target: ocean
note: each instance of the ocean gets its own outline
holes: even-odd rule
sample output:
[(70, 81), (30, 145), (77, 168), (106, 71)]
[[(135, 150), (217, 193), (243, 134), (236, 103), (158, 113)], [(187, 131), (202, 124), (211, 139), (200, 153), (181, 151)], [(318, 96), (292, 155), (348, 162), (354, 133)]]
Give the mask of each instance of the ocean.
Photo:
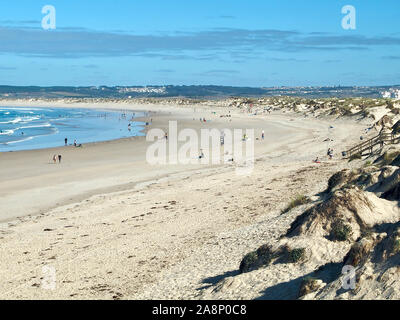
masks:
[(78, 144), (103, 141), (107, 141), (121, 138), (144, 135), (143, 130), (145, 123), (134, 121), (135, 118), (146, 115), (142, 112), (98, 110), (85, 109), (49, 108), (0, 107), (0, 152), (36, 149), (54, 147), (64, 146), (64, 139), (68, 138), (68, 145), (73, 144), (75, 139)]

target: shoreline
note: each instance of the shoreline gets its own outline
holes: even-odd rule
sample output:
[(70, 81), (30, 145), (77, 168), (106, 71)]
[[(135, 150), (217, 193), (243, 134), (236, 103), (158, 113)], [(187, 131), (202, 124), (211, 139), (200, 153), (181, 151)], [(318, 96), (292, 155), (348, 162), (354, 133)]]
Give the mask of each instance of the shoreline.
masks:
[[(134, 181), (153, 180), (156, 176), (177, 172), (191, 170), (196, 168), (204, 169), (204, 165), (171, 165), (154, 170), (145, 163), (144, 154), (148, 144), (142, 136), (132, 137), (106, 141), (89, 143), (82, 149), (71, 146), (6, 152), (2, 152), (2, 163), (8, 170), (0, 170), (0, 178), (3, 182), (0, 186), (0, 208), (3, 213), (0, 221), (9, 221), (14, 218), (35, 214), (40, 214), (59, 205), (81, 200), (86, 196), (99, 193), (95, 190), (107, 190), (107, 193), (117, 190), (123, 185), (132, 185)], [(211, 117), (209, 107), (192, 114), (190, 108), (182, 112), (174, 112), (175, 108), (170, 108), (164, 106), (163, 111), (153, 115), (153, 125), (144, 128), (156, 127), (167, 131), (169, 120), (177, 120), (182, 127), (192, 127), (198, 130), (209, 127), (210, 122), (205, 125), (193, 119), (200, 115)], [(220, 119), (215, 115), (211, 122), (211, 127), (250, 127), (257, 128), (265, 120), (250, 118), (246, 115), (234, 113), (232, 119)], [(62, 169), (70, 172), (62, 172), (56, 171), (58, 167), (51, 164), (50, 157), (54, 152), (63, 154)], [(81, 105), (74, 107), (94, 109), (104, 108), (106, 106), (91, 104), (91, 106)], [(70, 187), (74, 181), (81, 181), (82, 177), (86, 177), (85, 182), (80, 182), (75, 189)], [(48, 200), (39, 194), (43, 192), (53, 195)], [(110, 153), (114, 152), (120, 156), (115, 159), (110, 159)], [(125, 110), (139, 110), (137, 105), (130, 109), (129, 106), (125, 106)], [(27, 100), (24, 106), (36, 107), (36, 103), (31, 106)], [(28, 165), (23, 159), (30, 159), (33, 163)], [(135, 153), (129, 152), (130, 147), (135, 149)], [(269, 120), (269, 125), (274, 125), (274, 121)], [(59, 107), (70, 107), (59, 103)], [(115, 110), (116, 106), (107, 109)], [(145, 106), (139, 106), (142, 111)], [(19, 199), (25, 199), (23, 204)], [(55, 107), (52, 102), (51, 107)], [(61, 188), (62, 184), (66, 188)]]
[[(60, 105), (55, 106), (49, 105), (44, 106), (34, 105), (28, 106), (30, 105), (21, 106), (4, 104), (3, 106), (0, 102), (0, 107), (21, 108), (25, 108), (32, 107), (30, 108), (54, 109), (58, 108), (63, 109), (72, 109), (70, 110), (78, 109), (96, 111), (104, 111), (116, 113), (120, 111), (126, 111), (124, 110), (118, 110), (111, 108), (107, 108), (99, 107), (101, 108), (93, 107), (72, 107)], [(0, 153), (15, 152), (27, 151), (40, 150), (49, 150), (47, 151), (55, 150), (62, 147), (70, 147), (75, 146), (71, 143), (66, 146), (60, 143), (60, 146), (51, 146), (35, 147), (30, 149), (26, 149), (8, 150), (2, 151), (0, 148)], [(148, 117), (140, 115), (132, 122), (136, 123), (140, 130), (137, 132), (146, 136), (147, 129), (146, 122)], [(85, 145), (90, 145), (96, 143), (100, 143), (134, 138), (136, 137), (140, 137), (140, 135), (125, 137), (114, 138), (116, 139), (97, 140), (81, 143)], [(147, 111), (143, 110), (134, 110), (141, 113), (147, 113)]]
[[(0, 185), (0, 196), (2, 200), (0, 204), (3, 214), (0, 218), (2, 222), (11, 220), (22, 216), (40, 214), (58, 206), (81, 201), (87, 197), (103, 192), (109, 193), (121, 189), (121, 186), (130, 186), (136, 182), (149, 181), (160, 176), (182, 171), (193, 170), (193, 166), (178, 168), (157, 169), (154, 173), (145, 164), (144, 158), (146, 143), (144, 135), (132, 137), (86, 143), (82, 149), (71, 146), (63, 146), (52, 148), (45, 148), (7, 152), (1, 152), (3, 168), (8, 167), (8, 171), (0, 170), (0, 177), (3, 181)], [(167, 128), (169, 120), (174, 119), (192, 125), (192, 120), (187, 120), (187, 113), (175, 115), (171, 110), (163, 110), (154, 115), (152, 126), (163, 129)], [(52, 166), (50, 160), (52, 153), (63, 154), (63, 162), (60, 167), (73, 166), (70, 175), (44, 168), (43, 163)], [(124, 109), (143, 111), (145, 106), (120, 108), (120, 104), (112, 107), (101, 105), (66, 105), (59, 103), (56, 107), (69, 108), (104, 109), (114, 111)], [(90, 173), (92, 184), (79, 183), (76, 191), (69, 186), (72, 182), (81, 180), (80, 172), (87, 177)], [(128, 162), (136, 163), (139, 167), (128, 177), (124, 177), (125, 173), (118, 166), (130, 167)], [(22, 107), (55, 107), (53, 103), (46, 106), (42, 104), (31, 104), (27, 100)], [(41, 195), (31, 197), (39, 192), (50, 192), (53, 196), (45, 201)], [(120, 154), (119, 159), (110, 160), (110, 149)], [(30, 159), (37, 162), (35, 167), (27, 165), (23, 159)], [(91, 162), (90, 157), (105, 159), (97, 164)], [(137, 154), (127, 151), (130, 147), (138, 150)], [(146, 133), (150, 126), (144, 126), (142, 132)], [(52, 183), (53, 180), (63, 180), (62, 183)], [(59, 190), (62, 184), (68, 187), (64, 190)], [(20, 197), (26, 199), (22, 205), (19, 201)], [(137, 120), (148, 120), (149, 118), (138, 118)], [(74, 163), (70, 166), (69, 157)], [(109, 171), (101, 176), (102, 171)], [(11, 209), (14, 213), (6, 214)], [(10, 206), (10, 199), (14, 206)], [(25, 171), (23, 174), (16, 171)], [(101, 175), (100, 179), (95, 176)], [(36, 199), (40, 200), (38, 205)], [(203, 165), (198, 168), (203, 169)], [(7, 102), (8, 106), (12, 105)]]
[[(152, 181), (158, 177), (187, 171), (209, 169), (214, 165), (170, 165), (153, 170), (152, 166), (146, 165), (144, 155), (147, 144), (144, 136), (136, 136), (111, 140), (86, 143), (83, 149), (71, 146), (2, 152), (2, 160), (4, 165), (14, 171), (5, 173), (0, 170), (0, 178), (3, 182), (0, 186), (0, 198), (4, 204), (0, 204), (0, 208), (3, 213), (11, 208), (7, 202), (12, 197), (16, 213), (0, 217), (0, 222), (10, 221), (15, 218), (43, 213), (58, 206), (81, 201), (88, 197), (104, 192), (109, 193), (123, 189), (128, 188), (138, 182)], [(313, 123), (322, 120), (310, 119), (305, 120), (294, 114), (275, 113), (266, 117), (252, 117), (234, 111), (230, 120), (218, 118), (216, 114), (211, 122), (211, 127), (244, 127), (254, 128), (260, 131), (263, 123), (268, 126), (275, 126), (274, 130), (286, 127), (286, 131), (299, 130), (293, 122), (286, 120), (306, 121)], [(176, 120), (185, 127), (194, 127), (197, 131), (207, 126), (198, 123), (195, 116), (204, 115), (211, 117), (210, 112), (213, 108), (198, 108), (196, 113), (191, 112), (192, 107), (180, 108), (163, 106), (162, 112), (137, 119), (144, 122), (153, 116), (153, 123), (149, 126), (144, 126), (142, 132), (154, 127), (167, 131), (169, 120)], [(44, 201), (47, 205), (35, 203), (32, 209), (32, 202), (27, 202), (23, 206), (18, 200), (18, 194), (26, 191), (24, 199), (32, 198), (28, 191), (36, 192), (45, 192), (55, 190), (50, 200)], [(50, 157), (54, 152), (58, 154), (63, 153), (63, 162), (60, 167), (68, 166), (70, 175), (52, 170), (48, 170), (43, 167), (47, 160), (47, 165), (53, 166), (50, 161)], [(100, 110), (122, 110), (118, 104), (109, 107), (102, 105), (93, 104), (89, 106), (80, 104), (72, 107)], [(66, 190), (71, 190), (70, 184), (81, 179), (81, 173), (94, 182), (90, 184), (81, 183), (75, 191), (69, 194)], [(264, 146), (256, 148), (256, 157), (265, 156), (275, 147)], [(37, 162), (35, 167), (27, 168), (21, 159), (27, 158)], [(132, 165), (136, 166), (128, 177), (122, 169), (116, 169), (122, 165), (127, 169)], [(125, 110), (139, 110), (143, 112), (145, 106), (130, 106), (124, 104)], [(111, 150), (121, 155), (119, 159), (109, 160)], [(286, 150), (290, 149), (289, 140), (283, 140), (279, 142)], [(38, 103), (30, 105), (28, 100), (23, 107), (39, 107)], [(91, 157), (105, 159), (92, 164)], [(71, 106), (58, 102), (57, 107), (66, 108)], [(138, 151), (134, 154), (127, 151), (130, 147)], [(62, 183), (51, 183), (53, 179), (61, 179)], [(62, 184), (67, 186), (63, 193), (59, 189)], [(49, 105), (40, 107), (55, 107), (53, 102)], [(295, 138), (294, 142), (301, 140), (301, 135)], [(152, 110), (161, 106), (149, 106)], [(107, 170), (109, 174), (98, 174)], [(304, 132), (310, 132), (314, 129), (308, 129)], [(27, 188), (27, 182), (33, 186)], [(224, 167), (226, 163), (217, 165)], [(69, 164), (69, 158), (74, 162)], [(22, 174), (16, 171), (26, 171)], [(39, 200), (44, 200), (40, 195)], [(272, 139), (267, 137), (267, 141)], [(2, 187), (7, 183), (7, 187)]]

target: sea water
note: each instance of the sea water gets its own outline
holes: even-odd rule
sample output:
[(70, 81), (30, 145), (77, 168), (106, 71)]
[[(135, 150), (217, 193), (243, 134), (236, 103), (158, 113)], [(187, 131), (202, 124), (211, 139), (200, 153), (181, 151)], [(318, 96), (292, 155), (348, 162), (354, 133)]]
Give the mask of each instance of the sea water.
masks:
[(97, 110), (87, 109), (43, 108), (0, 107), (0, 152), (57, 147), (64, 145), (64, 139), (67, 138), (69, 146), (76, 140), (78, 145), (93, 142), (105, 141), (128, 137), (144, 135), (143, 131), (145, 123), (136, 121), (135, 118), (145, 116), (145, 112)]

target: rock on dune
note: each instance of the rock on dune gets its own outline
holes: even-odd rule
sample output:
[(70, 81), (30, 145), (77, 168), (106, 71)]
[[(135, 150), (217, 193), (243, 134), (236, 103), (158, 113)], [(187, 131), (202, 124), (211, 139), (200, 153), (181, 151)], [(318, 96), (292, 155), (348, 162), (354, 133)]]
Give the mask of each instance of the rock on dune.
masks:
[(373, 166), (369, 166), (362, 169), (354, 170), (345, 169), (338, 172), (331, 176), (328, 181), (328, 186), (325, 192), (330, 193), (338, 190), (344, 187), (348, 186), (355, 185), (364, 190), (374, 185), (377, 189), (377, 183), (382, 181), (387, 178), (395, 172), (399, 168), (392, 166), (387, 166), (380, 168)]
[(379, 172), (378, 181), (382, 181), (392, 175), (398, 168), (394, 166), (391, 165), (389, 166), (382, 167), (380, 171)]
[(392, 166), (400, 166), (400, 155), (398, 155), (391, 163)]
[(383, 117), (381, 118), (376, 122), (375, 122), (374, 126), (377, 127), (377, 126), (384, 127), (393, 125), (393, 121), (392, 120), (388, 115), (383, 115), (385, 116), (381, 116)]
[(326, 285), (322, 280), (318, 279), (308, 278), (306, 278), (302, 281), (299, 292), (299, 297), (303, 300), (305, 300), (312, 299), (315, 294), (312, 294), (315, 292)]
[(386, 223), (392, 223), (398, 221), (400, 216), (400, 211), (398, 207), (395, 203), (379, 198), (374, 194), (369, 192), (365, 192), (356, 187), (352, 188), (340, 190), (333, 193), (330, 198), (306, 211), (293, 222), (286, 235), (289, 237), (300, 235), (311, 235), (332, 238), (332, 232), (334, 232), (337, 224), (340, 223), (345, 226), (349, 226), (351, 230), (350, 238), (355, 241), (361, 234), (363, 230), (370, 228), (377, 224)]
[(326, 286), (322, 288), (316, 288), (313, 294), (312, 298), (321, 299), (400, 299), (400, 261), (400, 228), (397, 223), (391, 227), (389, 232), (375, 233), (366, 238), (363, 238), (353, 244), (349, 252), (343, 260), (343, 265), (352, 265), (355, 269), (355, 287), (349, 290), (342, 289), (343, 280), (340, 275)]
[(271, 247), (268, 245), (264, 245), (260, 247), (256, 250), (256, 251), (248, 253), (243, 259), (240, 265), (239, 269), (241, 273), (248, 272), (255, 270), (256, 270), (261, 267), (269, 265), (272, 260), (274, 254)]
[(326, 192), (332, 192), (339, 189), (340, 188), (350, 180), (351, 175), (351, 171), (347, 169), (345, 169), (338, 172), (337, 172), (330, 177), (328, 181), (328, 186)]
[(399, 120), (393, 125), (392, 130), (392, 131), (395, 135), (396, 134), (400, 133), (400, 120)]
[(400, 182), (393, 187), (382, 194), (381, 197), (388, 200), (395, 200), (399, 201), (400, 199)]
[(366, 191), (373, 192), (379, 196), (391, 190), (397, 186), (400, 182), (400, 169), (396, 169), (391, 175), (387, 176), (373, 185), (372, 185), (366, 189)]
[(344, 265), (350, 265), (356, 267), (360, 265), (365, 263), (369, 257), (370, 254), (376, 243), (376, 237), (375, 239), (371, 237), (369, 238), (363, 238), (353, 244), (349, 252), (344, 259)]

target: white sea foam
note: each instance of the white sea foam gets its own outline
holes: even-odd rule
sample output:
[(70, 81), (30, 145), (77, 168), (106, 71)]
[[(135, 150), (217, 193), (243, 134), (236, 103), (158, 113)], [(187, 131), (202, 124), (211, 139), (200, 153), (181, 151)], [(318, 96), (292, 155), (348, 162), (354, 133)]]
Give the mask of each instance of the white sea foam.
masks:
[(49, 123), (45, 123), (47, 124), (36, 125), (28, 126), (19, 127), (14, 130), (17, 130), (21, 129), (36, 128), (42, 128), (49, 127), (53, 126)]
[(14, 130), (2, 130), (4, 131), (0, 132), (0, 135), (12, 135), (14, 132)]
[(8, 110), (15, 111), (45, 111), (43, 110), (50, 111), (54, 111), (50, 109), (35, 108), (31, 108), (17, 107), (1, 107), (0, 111), (10, 111)]
[(1, 122), (0, 123), (1, 124), (11, 124), (24, 123), (28, 123), (37, 120), (41, 119), (40, 118), (39, 116), (34, 116), (32, 117), (18, 117), (12, 120)]
[(20, 143), (20, 142), (32, 140), (35, 137), (29, 136), (31, 137), (27, 137), (19, 140), (13, 141), (8, 142), (4, 143), (6, 145)]
[(22, 121), (22, 118), (18, 117), (14, 119), (9, 121), (1, 122), (0, 123), (1, 124), (14, 124), (18, 123)]
[(40, 116), (34, 116), (32, 117), (23, 117), (21, 122), (25, 123), (30, 122), (37, 120), (41, 119), (40, 118)]

